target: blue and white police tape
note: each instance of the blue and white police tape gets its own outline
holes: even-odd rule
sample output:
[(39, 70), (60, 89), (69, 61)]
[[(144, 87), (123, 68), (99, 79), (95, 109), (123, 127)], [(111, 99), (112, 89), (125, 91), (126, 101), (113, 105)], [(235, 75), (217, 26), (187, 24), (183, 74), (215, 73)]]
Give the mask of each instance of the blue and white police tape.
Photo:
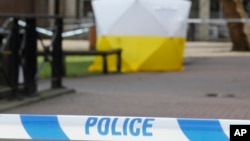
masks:
[[(85, 33), (86, 33), (90, 30), (87, 28), (93, 24), (81, 24), (80, 27), (80, 29), (76, 29), (69, 31), (64, 32), (62, 33), (62, 37), (69, 37), (79, 35)], [(44, 28), (38, 27), (36, 27), (36, 30), (37, 32), (47, 36), (53, 36), (53, 32)], [(26, 22), (25, 22), (21, 20), (19, 20), (18, 23), (20, 26), (26, 26)]]
[(91, 140), (110, 141), (114, 140), (119, 141), (165, 141), (169, 140), (174, 141), (229, 141), (229, 124), (250, 124), (250, 121), (246, 120), (229, 120), (207, 119), (194, 119), (172, 118), (137, 117), (90, 116), (79, 116), (57, 115), (28, 115), (0, 114), (0, 139), (28, 139), (51, 140)]

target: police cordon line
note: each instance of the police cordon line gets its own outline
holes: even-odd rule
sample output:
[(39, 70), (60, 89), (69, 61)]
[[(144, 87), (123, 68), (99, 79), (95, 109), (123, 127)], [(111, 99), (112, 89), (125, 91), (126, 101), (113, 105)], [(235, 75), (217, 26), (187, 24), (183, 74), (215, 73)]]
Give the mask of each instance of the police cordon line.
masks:
[[(194, 24), (200, 24), (204, 23), (211, 24), (218, 24), (235, 23), (250, 23), (250, 19), (244, 18), (246, 19), (207, 19), (192, 18), (188, 19), (187, 23)], [(86, 33), (89, 31), (88, 27), (95, 25), (92, 23), (85, 23), (87, 24), (73, 25), (69, 27), (77, 28), (79, 29), (74, 29), (70, 31), (67, 31), (62, 33), (62, 37), (69, 37), (81, 34)], [(37, 32), (48, 36), (52, 36), (53, 34), (53, 32), (47, 29), (39, 27), (36, 27)], [(27, 24), (24, 21), (20, 20), (19, 19), (18, 23), (20, 26), (24, 26)]]
[[(62, 33), (62, 37), (69, 37), (82, 34), (85, 33), (86, 33), (90, 30), (87, 28), (91, 26), (94, 24), (88, 23), (84, 24), (79, 25), (81, 26), (74, 26), (75, 28), (77, 27), (80, 29), (76, 29), (69, 31), (67, 31)], [(39, 27), (36, 27), (36, 31), (41, 34), (43, 34), (47, 36), (50, 36), (50, 38), (53, 34), (53, 32), (47, 29)], [(18, 22), (19, 25), (24, 27), (25, 25), (26, 27), (26, 23), (24, 21), (20, 20)]]
[(188, 21), (186, 22), (191, 23), (200, 24), (204, 23), (211, 24), (219, 24), (234, 23), (250, 23), (250, 19), (246, 18), (238, 19), (234, 18), (228, 19), (230, 18), (224, 19), (223, 18), (217, 19), (202, 19), (198, 18), (196, 19), (188, 19)]
[(168, 140), (175, 141), (229, 141), (229, 126), (233, 124), (241, 125), (250, 124), (250, 120), (231, 120), (209, 119), (200, 119), (178, 118), (169, 118), (147, 117), (130, 117), (108, 116), (96, 116), (52, 115), (41, 115), (9, 114), (0, 114), (0, 139), (19, 139), (42, 140), (76, 140), (117, 141), (164, 141)]

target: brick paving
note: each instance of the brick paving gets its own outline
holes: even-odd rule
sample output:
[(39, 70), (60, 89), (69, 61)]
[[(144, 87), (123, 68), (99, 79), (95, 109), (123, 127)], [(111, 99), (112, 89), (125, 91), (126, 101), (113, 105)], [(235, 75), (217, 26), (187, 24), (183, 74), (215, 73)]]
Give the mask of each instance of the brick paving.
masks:
[[(197, 118), (211, 118), (234, 119), (250, 119), (250, 53), (240, 53), (230, 52), (230, 43), (204, 43), (188, 43), (185, 55), (185, 70), (180, 72), (150, 72), (130, 73), (106, 75), (100, 75), (86, 76), (75, 78), (65, 78), (64, 85), (70, 88), (75, 88), (77, 93), (65, 95), (33, 104), (7, 111), (4, 113), (25, 113), (48, 114), (92, 115), (136, 116), (172, 117)], [(42, 81), (39, 86), (44, 87), (49, 84), (49, 81)], [(76, 42), (71, 42), (72, 46), (75, 44), (80, 45)]]

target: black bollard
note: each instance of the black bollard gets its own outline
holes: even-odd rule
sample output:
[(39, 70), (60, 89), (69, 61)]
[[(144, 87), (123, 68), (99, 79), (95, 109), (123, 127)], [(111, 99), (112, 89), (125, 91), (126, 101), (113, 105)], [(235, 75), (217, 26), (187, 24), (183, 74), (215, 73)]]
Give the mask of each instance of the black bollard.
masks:
[(35, 94), (37, 90), (37, 82), (36, 78), (37, 66), (37, 38), (36, 25), (36, 21), (34, 17), (28, 17), (30, 18), (26, 18), (26, 22), (24, 39), (25, 45), (24, 54), (25, 58), (24, 71), (24, 84), (25, 84), (28, 96), (31, 96)]
[(9, 46), (9, 47), (11, 54), (9, 57), (9, 67), (8, 72), (9, 80), (7, 79), (12, 90), (12, 93), (11, 98), (17, 98), (18, 96), (17, 91), (18, 87), (18, 83), (19, 65), (19, 60), (18, 53), (20, 46), (20, 41), (19, 30), (18, 19), (16, 18), (14, 18), (12, 24)]
[(54, 39), (52, 43), (53, 48), (52, 53), (52, 86), (50, 87), (55, 88), (59, 88), (63, 87), (62, 84), (62, 79), (64, 72), (63, 54), (62, 49), (62, 36), (63, 24), (63, 20), (60, 16), (59, 18), (56, 18), (55, 25), (56, 27), (54, 35)]

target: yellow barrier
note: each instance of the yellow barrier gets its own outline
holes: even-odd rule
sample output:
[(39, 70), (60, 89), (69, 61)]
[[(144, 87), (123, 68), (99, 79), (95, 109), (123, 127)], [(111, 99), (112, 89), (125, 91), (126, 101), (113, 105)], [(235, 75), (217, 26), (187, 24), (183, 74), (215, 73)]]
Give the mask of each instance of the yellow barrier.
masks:
[[(119, 47), (123, 49), (122, 56), (122, 71), (125, 72), (148, 71), (179, 71), (183, 69), (182, 65), (183, 63), (183, 58), (184, 50), (186, 39), (183, 37), (176, 37), (154, 36), (113, 36), (107, 35), (109, 36), (99, 36), (97, 39), (97, 50), (103, 50), (110, 49)], [(102, 71), (102, 65), (101, 67), (102, 62), (101, 57), (96, 57), (93, 64), (89, 68), (90, 71)], [(116, 56), (111, 56), (107, 59), (109, 59), (109, 63), (108, 70), (115, 70), (116, 66)]]

